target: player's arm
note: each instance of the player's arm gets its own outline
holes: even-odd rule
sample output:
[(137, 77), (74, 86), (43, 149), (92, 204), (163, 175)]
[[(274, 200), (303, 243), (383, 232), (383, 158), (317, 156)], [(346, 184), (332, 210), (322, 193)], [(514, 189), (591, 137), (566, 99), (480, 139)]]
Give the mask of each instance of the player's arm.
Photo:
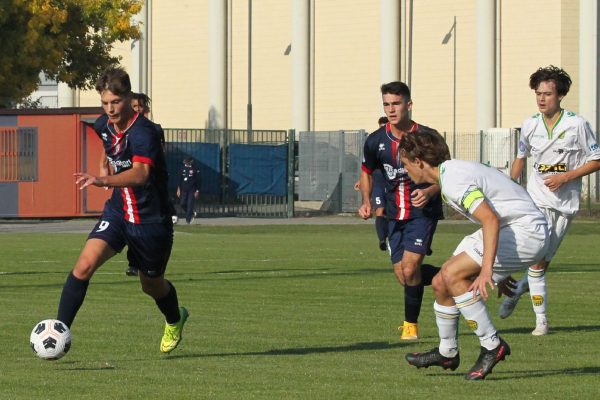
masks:
[(129, 187), (142, 186), (147, 182), (150, 175), (151, 167), (150, 163), (141, 162), (133, 162), (133, 167), (116, 175), (100, 176), (94, 176), (86, 173), (80, 172), (73, 174), (76, 178), (76, 184), (80, 184), (80, 190), (91, 185), (101, 187)]
[(494, 282), (492, 278), (494, 261), (496, 256), (499, 237), (500, 221), (498, 216), (490, 206), (484, 198), (474, 210), (471, 215), (481, 223), (483, 235), (483, 255), (480, 275), (475, 279), (468, 290), (473, 292), (475, 298), (478, 291), (484, 299), (488, 299), (488, 295), (486, 286), (489, 285), (494, 291)]
[(560, 186), (568, 182), (582, 177), (597, 171), (600, 170), (600, 160), (592, 160), (587, 162), (583, 165), (575, 169), (561, 174), (551, 175), (544, 179), (544, 183), (548, 188), (549, 190), (554, 192), (560, 188)]
[(440, 191), (440, 187), (436, 184), (433, 184), (426, 188), (416, 189), (411, 193), (411, 204), (416, 207), (422, 207), (433, 197), (437, 195)]
[(513, 181), (517, 182), (522, 175), (523, 170), (525, 165), (525, 158), (522, 158), (516, 157), (513, 162), (512, 166), (511, 167), (510, 176)]
[(372, 178), (371, 174), (366, 171), (363, 166), (363, 168), (361, 171), (359, 182), (359, 186), (362, 198), (362, 203), (358, 211), (360, 218), (367, 219), (371, 217), (372, 208), (371, 204), (372, 182)]
[(105, 176), (110, 175), (110, 169), (108, 159), (104, 150), (103, 150), (100, 158), (99, 175), (100, 176)]

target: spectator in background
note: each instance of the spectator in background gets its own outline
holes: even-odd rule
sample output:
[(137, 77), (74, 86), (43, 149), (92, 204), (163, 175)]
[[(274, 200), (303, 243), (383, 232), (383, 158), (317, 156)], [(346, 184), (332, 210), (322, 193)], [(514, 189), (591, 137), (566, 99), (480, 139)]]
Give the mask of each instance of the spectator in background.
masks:
[(195, 216), (195, 201), (199, 198), (200, 188), (200, 177), (199, 170), (193, 166), (193, 157), (187, 157), (183, 161), (184, 165), (180, 173), (179, 182), (177, 190), (177, 196), (180, 200), (180, 204), (185, 213), (186, 223), (190, 225), (193, 221)]

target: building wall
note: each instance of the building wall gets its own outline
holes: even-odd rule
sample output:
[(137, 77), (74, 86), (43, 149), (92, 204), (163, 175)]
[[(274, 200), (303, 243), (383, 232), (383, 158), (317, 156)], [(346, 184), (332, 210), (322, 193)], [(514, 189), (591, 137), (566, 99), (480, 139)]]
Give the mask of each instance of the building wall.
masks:
[[(353, 0), (351, 6), (344, 0), (312, 0), (312, 41), (311, 128), (317, 130), (374, 129), (376, 120), (382, 113), (380, 87), (380, 44), (381, 0)], [(453, 124), (453, 91), (456, 84), (456, 132), (473, 132), (476, 124), (476, 37), (477, 31), (476, 2), (469, 0), (414, 0), (411, 88), (414, 100), (413, 119), (442, 131), (451, 132)], [(538, 67), (552, 64), (564, 67), (573, 79), (574, 85), (562, 105), (578, 112), (578, 44), (579, 2), (574, 0), (501, 0), (500, 5), (500, 36), (497, 40), (500, 47), (500, 111), (497, 125), (501, 127), (518, 127), (524, 118), (536, 111), (534, 95), (528, 86), (528, 78)], [(169, 128), (205, 128), (208, 120), (208, 0), (180, 0), (177, 7), (165, 1), (152, 1), (152, 73), (151, 90), (154, 120)], [(291, 74), (293, 53), (284, 54), (291, 41), (291, 0), (261, 0), (252, 2), (252, 104), (254, 129), (287, 129), (291, 127), (292, 109)], [(228, 127), (245, 130), (247, 124), (248, 84), (248, 0), (229, 1), (230, 35), (228, 105)], [(450, 31), (456, 15), (456, 82), (453, 78), (454, 38), (442, 45), (443, 37)], [(129, 42), (115, 48), (115, 52), (123, 56), (123, 65), (130, 66)], [(97, 93), (81, 92), (81, 105), (98, 105)], [(401, 32), (409, 30), (403, 25)], [(401, 69), (406, 72), (407, 63)]]

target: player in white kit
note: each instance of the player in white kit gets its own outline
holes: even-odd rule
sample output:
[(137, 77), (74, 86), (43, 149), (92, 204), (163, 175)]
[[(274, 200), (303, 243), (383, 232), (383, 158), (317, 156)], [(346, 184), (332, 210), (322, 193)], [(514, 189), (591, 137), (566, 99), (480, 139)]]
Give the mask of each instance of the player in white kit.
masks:
[(540, 210), (546, 215), (550, 231), (548, 252), (543, 260), (529, 268), (528, 272), (519, 282), (514, 296), (506, 299), (500, 306), (499, 312), (500, 318), (506, 318), (512, 313), (521, 295), (529, 289), (534, 311), (536, 315), (536, 327), (531, 333), (536, 336), (544, 335), (549, 331), (546, 315), (547, 295), (545, 273), (549, 265), (579, 208), (582, 182), (582, 177), (600, 169), (600, 151), (593, 132), (588, 121), (573, 112), (565, 110), (561, 107), (561, 101), (568, 92), (571, 84), (571, 79), (565, 71), (555, 66), (537, 69), (530, 77), (530, 86), (535, 92), (539, 112), (523, 122), (517, 155), (511, 170), (511, 177), (516, 180), (523, 172), (526, 157), (530, 157), (533, 162), (530, 176), (527, 182), (527, 190)]
[(460, 363), (458, 341), (458, 321), (461, 314), (478, 337), (481, 345), (479, 358), (465, 376), (467, 380), (483, 380), (498, 362), (510, 354), (510, 347), (498, 334), (490, 318), (484, 301), (488, 296), (488, 285), (493, 291), (498, 284), (500, 292), (507, 293), (505, 283), (510, 274), (524, 269), (543, 258), (547, 248), (548, 227), (545, 216), (536, 206), (526, 190), (496, 169), (473, 161), (450, 160), (449, 151), (444, 139), (435, 131), (419, 130), (411, 135), (405, 135), (400, 144), (400, 158), (411, 179), (416, 183), (439, 184), (444, 201), (473, 222), (482, 225), (481, 229), (463, 239), (454, 252), (453, 256), (444, 263), (440, 272), (434, 277), (432, 285), (435, 295), (434, 310), (440, 338), (440, 346), (424, 353), (407, 353), (406, 358), (409, 363), (419, 368), (437, 365), (445, 369), (456, 369)]

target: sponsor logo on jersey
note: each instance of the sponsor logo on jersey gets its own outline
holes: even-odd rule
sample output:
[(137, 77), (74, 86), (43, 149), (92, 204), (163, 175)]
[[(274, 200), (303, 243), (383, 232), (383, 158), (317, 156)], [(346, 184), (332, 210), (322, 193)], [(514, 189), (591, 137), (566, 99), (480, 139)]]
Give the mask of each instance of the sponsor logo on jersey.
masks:
[(396, 179), (399, 175), (404, 174), (406, 174), (406, 171), (404, 167), (398, 168), (396, 168), (388, 164), (384, 164), (383, 166), (388, 179), (392, 180)]
[(539, 173), (562, 173), (567, 171), (567, 167), (566, 163), (550, 164), (541, 164), (535, 163), (534, 165), (534, 169)]

